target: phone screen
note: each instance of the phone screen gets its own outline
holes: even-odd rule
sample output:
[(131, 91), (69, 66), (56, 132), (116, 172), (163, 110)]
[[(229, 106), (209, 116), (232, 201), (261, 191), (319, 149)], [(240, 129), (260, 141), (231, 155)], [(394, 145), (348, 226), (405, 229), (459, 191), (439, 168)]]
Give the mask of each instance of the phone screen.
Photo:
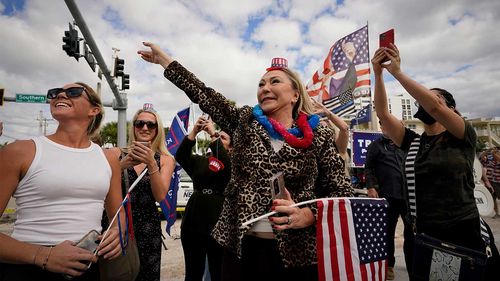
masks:
[(382, 47), (392, 48), (390, 44), (394, 44), (394, 29), (391, 29), (379, 35), (379, 46)]
[(270, 179), (270, 183), (272, 199), (280, 199), (285, 198), (285, 190), (284, 192), (285, 186), (283, 172), (279, 172), (272, 177)]

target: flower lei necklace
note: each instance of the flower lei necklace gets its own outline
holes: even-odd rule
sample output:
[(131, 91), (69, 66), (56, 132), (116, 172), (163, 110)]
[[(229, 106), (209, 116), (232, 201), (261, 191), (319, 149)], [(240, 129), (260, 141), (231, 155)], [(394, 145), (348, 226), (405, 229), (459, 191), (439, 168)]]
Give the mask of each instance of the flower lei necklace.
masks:
[[(260, 106), (256, 105), (253, 109), (253, 114), (256, 119), (266, 130), (273, 139), (284, 140), (291, 146), (295, 148), (307, 148), (312, 144), (313, 134), (312, 130), (318, 126), (319, 122), (319, 115), (310, 115), (308, 121), (307, 115), (301, 112), (296, 120), (297, 128), (292, 128), (287, 130), (277, 121), (271, 118), (265, 116)], [(299, 137), (303, 137), (300, 140)]]

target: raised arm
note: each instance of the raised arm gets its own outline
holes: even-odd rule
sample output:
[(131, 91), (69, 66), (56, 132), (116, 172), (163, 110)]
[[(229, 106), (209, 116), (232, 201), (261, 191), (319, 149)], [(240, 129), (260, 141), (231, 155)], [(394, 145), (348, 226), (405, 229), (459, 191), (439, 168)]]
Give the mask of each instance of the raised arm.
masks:
[[(389, 112), (387, 98), (383, 76), (383, 68), (386, 66), (382, 64), (382, 62), (386, 55), (383, 48), (376, 51), (372, 60), (372, 65), (375, 78), (374, 97), (374, 101), (375, 109), (377, 116), (387, 131), (387, 135), (397, 146), (401, 146), (404, 136), (405, 132), (405, 128), (398, 119)], [(394, 57), (391, 61), (391, 64), (399, 63)]]
[(213, 89), (208, 87), (193, 74), (186, 69), (178, 62), (174, 61), (172, 57), (163, 51), (157, 45), (147, 42), (143, 42), (145, 46), (151, 48), (148, 50), (141, 50), (137, 53), (146, 61), (152, 63), (159, 64), (165, 69), (164, 76), (180, 89), (185, 92), (190, 100), (198, 104), (203, 111), (209, 114), (218, 125), (226, 132), (232, 136), (232, 133), (239, 124), (239, 114), (240, 110), (235, 106), (233, 102), (229, 100)]
[(448, 107), (445, 100), (431, 90), (428, 89), (403, 73), (400, 67), (400, 60), (399, 51), (395, 45), (392, 45), (394, 49), (387, 48), (383, 48), (383, 53), (390, 58), (391, 63), (382, 65), (385, 68), (393, 75), (406, 90), (426, 111), (452, 134), (459, 139), (465, 139), (465, 123), (462, 117), (456, 113), (454, 107)]
[(326, 116), (339, 130), (339, 132), (335, 140), (338, 150), (341, 155), (345, 155), (347, 152), (348, 143), (349, 139), (349, 127), (346, 122), (334, 113), (326, 108), (323, 104), (319, 102), (314, 99), (310, 99), (313, 101), (313, 105), (315, 109), (314, 113), (318, 114), (322, 114)]

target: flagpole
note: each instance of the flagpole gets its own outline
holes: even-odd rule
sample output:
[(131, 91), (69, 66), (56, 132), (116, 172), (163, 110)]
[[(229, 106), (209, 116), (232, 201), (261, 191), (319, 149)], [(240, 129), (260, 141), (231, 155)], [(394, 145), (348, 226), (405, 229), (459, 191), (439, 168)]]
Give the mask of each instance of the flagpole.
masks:
[[(108, 227), (103, 236), (100, 243), (104, 240), (107, 235), (109, 230), (118, 216), (123, 206), (123, 205), (127, 199), (127, 196), (125, 196), (125, 197), (120, 205), (119, 209), (118, 209), (113, 218), (109, 224)], [(127, 195), (132, 191), (139, 182), (144, 176), (148, 170), (147, 166), (134, 182), (129, 189), (127, 193)], [(94, 254), (95, 255), (97, 254), (97, 250)]]

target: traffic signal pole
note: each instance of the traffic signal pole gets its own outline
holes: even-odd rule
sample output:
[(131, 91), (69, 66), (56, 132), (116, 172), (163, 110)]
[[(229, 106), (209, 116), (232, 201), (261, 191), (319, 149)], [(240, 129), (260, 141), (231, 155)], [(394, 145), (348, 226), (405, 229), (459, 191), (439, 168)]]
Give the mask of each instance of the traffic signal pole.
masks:
[(126, 117), (127, 101), (125, 93), (120, 93), (118, 87), (112, 78), (110, 70), (108, 69), (104, 60), (77, 6), (73, 0), (64, 0), (85, 40), (92, 52), (113, 93), (115, 98), (113, 101), (113, 109), (118, 111), (118, 120), (117, 124), (118, 134), (117, 138), (119, 147), (126, 147)]

